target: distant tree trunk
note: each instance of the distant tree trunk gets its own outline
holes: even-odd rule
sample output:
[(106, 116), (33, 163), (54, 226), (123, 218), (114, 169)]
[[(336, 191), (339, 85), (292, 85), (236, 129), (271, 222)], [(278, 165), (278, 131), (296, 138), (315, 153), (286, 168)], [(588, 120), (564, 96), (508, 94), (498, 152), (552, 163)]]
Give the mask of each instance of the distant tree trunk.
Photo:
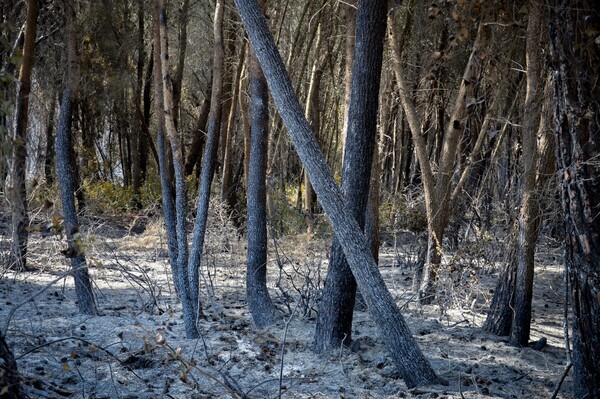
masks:
[(221, 200), (227, 210), (229, 218), (233, 221), (237, 228), (240, 224), (235, 208), (237, 200), (236, 191), (236, 186), (233, 180), (234, 152), (234, 136), (235, 116), (238, 102), (237, 99), (241, 90), (242, 78), (242, 70), (243, 72), (246, 56), (246, 42), (244, 41), (240, 50), (236, 71), (233, 82), (232, 99), (231, 104), (227, 118), (225, 129), (224, 141), (222, 144), (224, 147), (221, 186)]
[[(293, 144), (310, 176), (314, 188), (322, 205), (331, 221), (335, 233), (343, 249), (351, 269), (356, 277), (373, 319), (379, 328), (382, 338), (401, 376), (409, 388), (442, 382), (422, 353), (393, 298), (389, 292), (372, 256), (367, 242), (354, 215), (349, 209), (313, 134), (304, 116), (299, 102), (296, 97), (288, 74), (268, 27), (266, 19), (255, 0), (236, 0), (236, 4), (249, 37), (267, 80), (273, 99), (286, 126)], [(383, 7), (381, 2), (368, 2), (370, 6)]]
[[(309, 85), (306, 103), (305, 116), (309, 122), (314, 133), (318, 137), (321, 129), (320, 116), (320, 87), (324, 66), (331, 53), (325, 50), (325, 56), (322, 55), (323, 32), (320, 26), (317, 29), (317, 43), (314, 54), (315, 58), (309, 81)], [(314, 222), (313, 207), (314, 195), (308, 174), (305, 169), (303, 174), (304, 186), (303, 211), (307, 226), (307, 234), (314, 234)]]
[(197, 164), (201, 159), (202, 150), (204, 145), (206, 134), (206, 128), (210, 107), (211, 90), (209, 89), (202, 103), (199, 116), (194, 130), (194, 134), (191, 145), (186, 155), (185, 170), (186, 177), (192, 174)]
[(223, 0), (216, 0), (213, 31), (214, 37), (213, 75), (210, 110), (208, 121), (207, 137), (202, 162), (202, 168), (199, 192), (197, 203), (197, 214), (194, 226), (190, 260), (188, 266), (190, 279), (192, 299), (194, 303), (199, 303), (199, 275), (208, 218), (210, 190), (215, 168), (220, 134), (221, 121), (224, 63), (223, 22)]
[(517, 246), (517, 268), (514, 299), (514, 316), (511, 329), (510, 343), (517, 346), (527, 346), (529, 340), (533, 291), (534, 261), (535, 251), (540, 223), (539, 204), (536, 183), (537, 162), (538, 158), (537, 145), (537, 136), (541, 104), (540, 99), (540, 65), (541, 49), (540, 38), (542, 23), (542, 5), (535, 0), (531, 0), (529, 4), (528, 26), (526, 36), (526, 77), (527, 81), (522, 132), (522, 193), (521, 206), (518, 225)]
[(187, 27), (189, 19), (189, 0), (182, 0), (181, 7), (179, 11), (179, 39), (177, 63), (176, 66), (175, 73), (172, 80), (173, 102), (173, 116), (175, 127), (179, 127), (180, 115), (180, 109), (183, 75), (187, 45)]
[[(246, 282), (246, 294), (248, 306), (252, 315), (255, 327), (261, 329), (274, 323), (275, 308), (268, 292), (267, 283), (267, 267), (266, 178), (268, 131), (269, 110), (268, 105), (268, 90), (267, 83), (259, 63), (252, 49), (250, 49), (249, 58), (250, 114), (251, 122), (247, 205), (248, 221), (248, 252)], [(260, 5), (264, 10), (264, 0), (262, 0)]]
[(24, 398), (20, 388), (20, 378), (16, 362), (12, 353), (6, 342), (5, 338), (0, 332), (0, 399), (19, 399)]
[(176, 235), (177, 247), (176, 272), (179, 276), (179, 297), (182, 304), (184, 321), (187, 339), (199, 338), (199, 334), (196, 323), (197, 315), (201, 311), (199, 301), (192, 300), (190, 283), (188, 272), (188, 259), (189, 259), (186, 218), (187, 214), (187, 206), (186, 185), (184, 171), (184, 162), (182, 148), (175, 124), (172, 89), (168, 63), (167, 17), (164, 0), (157, 0), (159, 11), (158, 34), (160, 38), (160, 47), (161, 69), (156, 71), (156, 74), (160, 71), (162, 76), (163, 101), (164, 110), (165, 127), (171, 146), (173, 167), (175, 179), (175, 201)]
[(600, 86), (596, 83), (600, 72), (600, 48), (597, 42), (597, 33), (600, 28), (600, 6), (599, 2), (555, 0), (552, 4), (552, 21), (550, 32), (553, 74), (555, 122), (558, 148), (557, 155), (559, 183), (561, 190), (566, 235), (565, 244), (565, 263), (569, 273), (571, 296), (573, 303), (573, 340), (574, 398), (600, 398), (600, 161)]
[(37, 0), (27, 0), (27, 16), (23, 49), (23, 60), (19, 75), (18, 90), (16, 100), (15, 125), (13, 138), (12, 167), (9, 192), (7, 197), (11, 204), (12, 220), (12, 231), (11, 264), (15, 265), (15, 270), (24, 270), (26, 266), (29, 221), (26, 184), (27, 138), (27, 132), (29, 101), (29, 96), (31, 88), (31, 75), (33, 67), (39, 5)]
[(64, 227), (67, 239), (67, 248), (64, 252), (71, 262), (75, 284), (75, 289), (80, 313), (92, 315), (97, 315), (98, 313), (84, 254), (84, 244), (80, 235), (78, 219), (75, 203), (74, 195), (77, 185), (76, 170), (73, 165), (75, 160), (72, 136), (72, 118), (74, 111), (79, 75), (79, 69), (76, 45), (76, 18), (74, 4), (71, 0), (65, 0), (67, 55), (67, 70), (65, 87), (63, 92), (58, 122), (55, 146), (58, 179), (64, 219)]
[(46, 148), (44, 156), (44, 174), (47, 187), (48, 186), (52, 186), (54, 183), (54, 165), (55, 161), (54, 146), (54, 131), (56, 107), (56, 101), (57, 95), (52, 93), (52, 98), (49, 109), (49, 114), (45, 132), (46, 134)]
[(141, 181), (143, 182), (147, 181), (148, 173), (149, 146), (152, 148), (157, 163), (158, 165), (158, 152), (152, 143), (152, 139), (149, 128), (150, 124), (151, 104), (151, 95), (153, 83), (153, 73), (154, 63), (153, 50), (147, 60), (148, 61), (145, 78), (142, 99), (143, 103), (140, 117), (143, 119), (142, 127), (145, 133), (140, 138), (140, 167)]
[[(137, 115), (136, 122), (131, 130), (131, 159), (133, 202), (136, 208), (141, 208), (140, 195), (140, 191), (143, 180), (141, 165), (142, 157), (141, 153), (142, 141), (144, 139), (143, 130), (144, 121), (139, 117), (142, 115)], [(134, 89), (134, 100), (136, 113), (141, 110), (141, 106), (143, 87), (143, 79), (145, 55), (144, 46), (144, 30), (145, 6), (143, 0), (138, 0), (138, 23), (137, 48), (136, 85)]]
[(350, 100), (353, 62), (355, 50), (356, 16), (355, 0), (352, 0), (346, 4), (345, 19), (346, 24), (345, 41), (345, 49), (344, 60), (345, 64), (344, 71), (344, 82), (345, 86), (343, 107), (344, 111), (343, 118), (343, 126), (341, 134), (341, 148), (345, 148), (346, 134), (348, 126), (348, 115)]
[[(386, 6), (377, 1), (362, 0), (357, 12), (356, 31), (356, 43), (353, 67), (353, 71), (344, 156), (341, 189), (344, 194), (347, 207), (356, 219), (360, 227), (364, 228), (366, 206), (368, 202), (373, 155), (376, 146), (377, 116), (383, 52), (383, 41), (386, 29)], [(347, 262), (337, 236), (335, 236), (332, 246), (328, 269), (318, 314), (315, 339), (315, 351), (320, 352), (327, 352), (343, 344), (349, 345), (351, 341), (353, 315), (356, 291), (356, 280)]]

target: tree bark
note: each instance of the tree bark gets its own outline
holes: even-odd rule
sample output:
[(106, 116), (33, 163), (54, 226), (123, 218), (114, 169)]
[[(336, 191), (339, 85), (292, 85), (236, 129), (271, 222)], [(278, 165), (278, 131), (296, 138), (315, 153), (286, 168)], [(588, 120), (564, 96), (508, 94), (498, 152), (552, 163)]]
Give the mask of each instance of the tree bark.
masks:
[[(356, 39), (350, 99), (344, 156), (341, 189), (345, 197), (346, 205), (362, 229), (364, 227), (366, 206), (368, 201), (371, 171), (376, 140), (379, 91), (383, 53), (383, 42), (386, 25), (386, 7), (376, 1), (372, 2), (363, 0), (357, 12), (356, 31)], [(352, 321), (356, 291), (356, 281), (346, 260), (338, 237), (334, 236), (328, 269), (318, 314), (314, 349), (318, 352), (327, 352), (343, 344), (349, 345), (351, 341)]]
[(12, 221), (12, 231), (11, 264), (14, 264), (16, 270), (24, 270), (26, 266), (29, 221), (26, 182), (27, 144), (27, 131), (29, 104), (29, 98), (31, 87), (31, 74), (33, 68), (37, 27), (37, 19), (39, 11), (39, 5), (37, 0), (28, 0), (25, 34), (23, 48), (23, 61), (20, 69), (17, 95), (16, 100), (15, 123), (13, 138), (10, 184), (7, 197), (11, 205)]
[(558, 172), (565, 226), (565, 262), (569, 275), (572, 305), (574, 398), (600, 398), (600, 225), (598, 221), (600, 217), (600, 151), (600, 87), (595, 83), (600, 73), (600, 48), (594, 41), (598, 35), (589, 33), (598, 29), (598, 17), (600, 10), (599, 2), (556, 0), (552, 5), (552, 22), (550, 28), (556, 133), (558, 149), (557, 153)]
[(194, 226), (191, 253), (188, 267), (190, 279), (192, 299), (194, 303), (199, 303), (199, 275), (207, 224), (210, 195), (210, 190), (215, 168), (220, 134), (221, 121), (224, 63), (223, 20), (223, 0), (216, 0), (213, 31), (214, 37), (213, 74), (210, 110), (208, 120), (207, 138), (202, 161), (201, 179), (197, 204), (197, 214)]
[(411, 335), (408, 326), (389, 292), (372, 256), (367, 242), (354, 215), (348, 210), (341, 191), (336, 183), (304, 115), (301, 107), (295, 95), (290, 79), (268, 27), (267, 22), (255, 0), (236, 0), (236, 4), (249, 37), (268, 82), (271, 94), (290, 135), (293, 144), (311, 178), (313, 187), (333, 226), (334, 231), (343, 249), (351, 269), (356, 277), (373, 319), (379, 328), (383, 339), (398, 370), (408, 387), (439, 383), (443, 382), (423, 355), (417, 343)]
[[(269, 110), (268, 105), (268, 90), (267, 83), (259, 63), (251, 47), (249, 55), (250, 117), (250, 142), (248, 188), (247, 204), (248, 214), (248, 252), (246, 282), (246, 293), (248, 305), (256, 328), (264, 328), (274, 323), (275, 308), (268, 292), (267, 283), (267, 239), (266, 178)], [(260, 5), (264, 10), (264, 0)]]
[(517, 267), (514, 298), (514, 316), (511, 328), (510, 343), (517, 346), (527, 346), (529, 341), (533, 291), (534, 263), (535, 250), (540, 222), (539, 215), (539, 201), (537, 197), (536, 177), (538, 156), (537, 149), (537, 136), (540, 112), (539, 90), (540, 82), (540, 61), (541, 51), (540, 38), (542, 23), (542, 5), (534, 0), (529, 2), (529, 12), (526, 39), (526, 92), (522, 133), (522, 195), (521, 206), (518, 224), (517, 247)]
[(75, 289), (80, 313), (92, 315), (97, 315), (98, 313), (84, 254), (84, 244), (80, 235), (78, 218), (75, 203), (74, 193), (77, 188), (77, 178), (75, 174), (76, 169), (73, 164), (75, 160), (72, 136), (72, 120), (79, 76), (79, 69), (76, 45), (76, 18), (74, 4), (71, 0), (65, 0), (67, 55), (67, 71), (66, 82), (62, 97), (61, 106), (59, 114), (55, 147), (57, 170), (64, 222), (64, 227), (67, 239), (67, 248), (64, 252), (65, 256), (70, 259), (75, 283)]
[(168, 62), (167, 18), (164, 0), (156, 0), (159, 8), (158, 34), (160, 38), (160, 49), (162, 85), (164, 99), (163, 110), (167, 135), (171, 146), (172, 158), (175, 180), (175, 207), (177, 251), (176, 272), (179, 276), (179, 297), (181, 301), (185, 328), (187, 338), (194, 339), (200, 336), (196, 325), (197, 315), (201, 310), (196, 298), (192, 299), (191, 283), (188, 272), (188, 259), (189, 259), (186, 218), (187, 214), (187, 200), (183, 153), (175, 123), (173, 103), (173, 93), (170, 76)]

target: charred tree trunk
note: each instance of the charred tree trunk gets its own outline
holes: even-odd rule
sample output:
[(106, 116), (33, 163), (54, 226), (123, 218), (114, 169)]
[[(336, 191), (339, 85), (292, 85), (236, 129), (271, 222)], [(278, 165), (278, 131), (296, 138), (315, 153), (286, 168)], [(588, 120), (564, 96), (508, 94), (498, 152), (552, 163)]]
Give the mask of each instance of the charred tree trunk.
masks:
[(565, 261), (569, 274), (573, 316), (573, 342), (574, 398), (600, 398), (600, 222), (600, 142), (600, 87), (596, 82), (600, 72), (600, 47), (594, 41), (598, 34), (589, 34), (600, 29), (600, 6), (597, 2), (556, 0), (554, 4), (550, 36), (552, 46), (556, 133), (558, 149), (557, 153), (559, 183), (561, 188), (566, 236), (565, 243)]
[[(348, 118), (341, 187), (348, 208), (356, 219), (360, 227), (364, 227), (366, 206), (368, 202), (372, 163), (376, 140), (378, 103), (383, 55), (383, 42), (386, 24), (386, 7), (376, 2), (362, 1), (357, 12), (356, 31), (356, 41)], [(314, 349), (318, 352), (326, 352), (338, 347), (342, 344), (350, 345), (352, 332), (352, 320), (356, 291), (356, 281), (346, 260), (337, 235), (333, 243), (329, 263), (329, 267), (324, 287), (318, 314)]]
[[(268, 109), (268, 90), (267, 83), (259, 63), (252, 48), (250, 49), (249, 58), (250, 114), (250, 144), (247, 207), (248, 211), (248, 253), (246, 283), (246, 293), (248, 305), (256, 328), (264, 328), (274, 323), (275, 308), (269, 295), (266, 283), (267, 279), (267, 239), (266, 178), (269, 110)], [(264, 0), (261, 5), (264, 9)]]
[(62, 98), (55, 143), (57, 173), (64, 218), (64, 228), (67, 238), (67, 248), (64, 252), (65, 256), (70, 259), (75, 283), (75, 289), (78, 302), (79, 311), (84, 314), (97, 315), (98, 313), (84, 254), (84, 244), (79, 232), (79, 225), (74, 195), (77, 188), (77, 182), (72, 134), (72, 119), (74, 111), (79, 75), (79, 68), (76, 49), (76, 17), (73, 1), (65, 0), (67, 55), (67, 78)]

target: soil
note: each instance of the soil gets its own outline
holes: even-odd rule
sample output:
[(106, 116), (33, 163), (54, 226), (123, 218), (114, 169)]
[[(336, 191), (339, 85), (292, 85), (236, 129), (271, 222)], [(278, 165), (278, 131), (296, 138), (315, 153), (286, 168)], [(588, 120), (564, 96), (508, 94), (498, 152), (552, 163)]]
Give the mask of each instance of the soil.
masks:
[[(562, 249), (544, 238), (536, 263), (532, 340), (547, 339), (543, 349), (509, 347), (506, 337), (492, 336), (481, 329), (501, 265), (502, 239), (492, 238), (472, 240), (460, 250), (445, 254), (445, 272), (438, 304), (418, 307), (411, 287), (418, 239), (408, 232), (392, 235), (382, 244), (380, 268), (423, 352), (440, 375), (450, 382), (448, 386), (431, 386), (408, 389), (399, 376), (367, 311), (356, 309), (353, 344), (325, 357), (311, 352), (318, 296), (326, 273), (328, 240), (305, 236), (283, 237), (270, 243), (269, 286), (280, 313), (277, 323), (267, 330), (255, 330), (244, 300), (245, 242), (224, 224), (217, 222), (210, 228), (202, 269), (202, 299), (206, 319), (199, 322), (202, 339), (185, 340), (180, 307), (176, 299), (168, 263), (165, 240), (160, 221), (135, 218), (107, 223), (98, 219), (84, 221), (86, 250), (101, 316), (91, 317), (78, 314), (72, 279), (68, 274), (68, 261), (61, 253), (65, 237), (32, 233), (29, 256), (29, 272), (4, 271), (0, 280), (0, 328), (9, 327), (6, 334), (24, 381), (24, 391), (33, 398), (218, 398), (222, 397), (277, 398), (550, 398), (567, 365), (565, 349)], [(557, 397), (569, 397), (573, 385), (568, 375)], [(8, 237), (3, 236), (2, 250), (6, 249)]]

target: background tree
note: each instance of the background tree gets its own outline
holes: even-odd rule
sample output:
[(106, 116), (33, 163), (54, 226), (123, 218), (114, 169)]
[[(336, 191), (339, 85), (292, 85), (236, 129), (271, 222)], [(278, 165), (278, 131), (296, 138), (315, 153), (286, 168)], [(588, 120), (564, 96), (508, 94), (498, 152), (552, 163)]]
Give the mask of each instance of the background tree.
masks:
[(31, 89), (31, 77), (34, 60), (39, 5), (37, 0), (28, 0), (27, 5), (27, 16), (24, 34), (23, 59), (19, 74), (18, 90), (16, 98), (15, 127), (14, 127), (12, 153), (12, 168), (7, 197), (11, 203), (12, 213), (12, 236), (11, 263), (14, 263), (17, 270), (23, 270), (26, 266), (29, 220), (26, 184), (27, 134), (29, 103), (29, 97)]
[[(246, 277), (246, 295), (249, 308), (256, 328), (262, 328), (270, 325), (274, 322), (275, 308), (269, 294), (267, 286), (267, 238), (266, 179), (268, 132), (269, 104), (267, 83), (259, 63), (252, 48), (250, 48), (248, 77), (250, 93), (250, 143), (247, 204), (248, 214), (248, 255)], [(260, 5), (264, 9), (265, 5), (263, 0)]]

